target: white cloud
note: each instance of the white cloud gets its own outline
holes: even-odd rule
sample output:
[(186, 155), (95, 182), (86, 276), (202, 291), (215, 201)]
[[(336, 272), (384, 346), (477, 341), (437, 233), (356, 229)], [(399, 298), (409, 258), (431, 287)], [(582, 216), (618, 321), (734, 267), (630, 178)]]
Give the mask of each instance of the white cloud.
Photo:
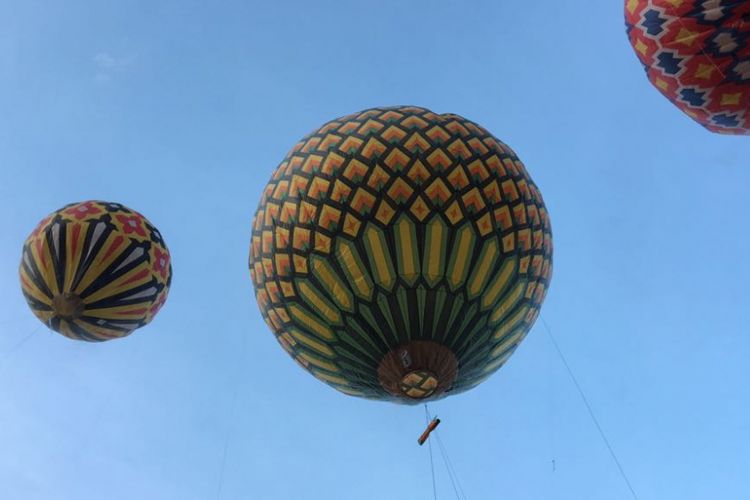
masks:
[(94, 78), (95, 81), (99, 83), (105, 83), (110, 81), (116, 73), (121, 72), (133, 63), (135, 59), (135, 55), (116, 56), (106, 52), (100, 52), (93, 57), (93, 61), (96, 67), (96, 72)]
[(117, 61), (114, 57), (107, 53), (99, 53), (94, 56), (94, 61), (100, 69), (104, 70), (111, 69), (117, 67)]

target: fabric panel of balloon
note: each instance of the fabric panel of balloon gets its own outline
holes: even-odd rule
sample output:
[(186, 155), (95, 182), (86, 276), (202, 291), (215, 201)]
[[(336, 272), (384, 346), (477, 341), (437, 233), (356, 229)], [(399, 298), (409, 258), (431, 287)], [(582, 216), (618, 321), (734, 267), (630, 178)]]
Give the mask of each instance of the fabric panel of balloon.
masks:
[(20, 267), (20, 276), (23, 293), (34, 314), (52, 329), (72, 339), (91, 341), (103, 341), (126, 336), (136, 329), (149, 323), (166, 301), (172, 276), (170, 255), (159, 231), (140, 214), (119, 204), (99, 201), (87, 201), (66, 206), (43, 219), (25, 242)]
[(750, 134), (750, 0), (625, 0), (625, 13), (628, 36), (633, 47), (654, 86), (681, 110), (713, 132), (729, 134)]
[(299, 142), (277, 168), (265, 190), (254, 221), (250, 257), (250, 271), (262, 315), (286, 351), (306, 370), (345, 394), (414, 404), (474, 388), (504, 364), (535, 322), (551, 278), (552, 242), (550, 223), (541, 195), (514, 151), (479, 126), (455, 114), (439, 115), (420, 107), (375, 108), (329, 122)]

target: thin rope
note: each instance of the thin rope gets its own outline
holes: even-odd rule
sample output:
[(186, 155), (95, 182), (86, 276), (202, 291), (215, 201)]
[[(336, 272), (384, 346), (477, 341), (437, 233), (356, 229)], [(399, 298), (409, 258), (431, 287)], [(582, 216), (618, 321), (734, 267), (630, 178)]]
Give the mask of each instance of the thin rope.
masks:
[[(216, 496), (216, 500), (220, 500), (222, 492), (227, 458), (234, 420), (236, 409), (236, 403), (239, 390), (241, 376), (236, 376), (236, 382), (230, 407), (230, 423), (225, 440), (222, 457), (220, 471), (219, 483)], [(247, 335), (243, 335), (242, 350), (238, 364), (240, 367), (245, 360), (247, 350)]]
[[(455, 494), (457, 499), (462, 500), (458, 490), (454, 476), (454, 472), (451, 468), (447, 457), (446, 452), (439, 439), (438, 441), (438, 446), (440, 450), (443, 461), (445, 466)], [(437, 434), (434, 435), (437, 437)]]
[(463, 489), (458, 476), (446, 448), (443, 444), (438, 429), (435, 430), (435, 435), (437, 439), (438, 445), (440, 448), (447, 467), (449, 471), (449, 475), (452, 475), (455, 479), (454, 490), (456, 490), (456, 485), (458, 486), (458, 490), (456, 491), (456, 495), (459, 499), (462, 498), (465, 500), (468, 499)]
[[(92, 443), (97, 442), (98, 437), (101, 433), (105, 411), (111, 408), (113, 401), (117, 394), (115, 389), (118, 379), (113, 379), (105, 396), (98, 402), (92, 414), (91, 422), (87, 427), (87, 431), (83, 438), (78, 453), (82, 456), (87, 456)], [(133, 347), (128, 351), (123, 349), (121, 359), (127, 367), (134, 371), (141, 360), (141, 355), (146, 347), (147, 343), (140, 340), (128, 339), (135, 341), (127, 343)], [(84, 348), (91, 346), (88, 342), (77, 341), (72, 345)], [(47, 325), (50, 333), (55, 332), (51, 328), (51, 319)]]
[(617, 456), (595, 414), (582, 388), (574, 374), (551, 330), (544, 317), (540, 315), (541, 321), (547, 333), (570, 377), (577, 389), (587, 409), (589, 414), (610, 454), (630, 492), (635, 500), (639, 498), (634, 489)]
[[(431, 442), (428, 437), (428, 445), (430, 457), (430, 462), (432, 478), (433, 496), (435, 500), (437, 500), (437, 495), (436, 486), (434, 465), (432, 449)], [(430, 421), (430, 417), (428, 408), (426, 404), (424, 405), (425, 411), (426, 425), (429, 426)]]
[[(452, 463), (451, 463), (446, 450), (442, 443), (441, 439), (439, 438), (438, 429), (436, 428), (433, 433), (437, 439), (440, 452), (450, 480), (455, 493), (457, 498), (461, 500), (461, 497), (457, 488), (456, 483), (458, 479), (454, 469), (452, 467)], [(427, 415), (427, 420), (430, 421), (432, 420), (432, 416), (429, 412), (427, 405), (425, 403), (425, 408)]]
[(30, 340), (40, 329), (44, 325), (37, 325), (37, 327), (24, 337), (7, 351), (0, 358), (0, 362), (3, 362)]

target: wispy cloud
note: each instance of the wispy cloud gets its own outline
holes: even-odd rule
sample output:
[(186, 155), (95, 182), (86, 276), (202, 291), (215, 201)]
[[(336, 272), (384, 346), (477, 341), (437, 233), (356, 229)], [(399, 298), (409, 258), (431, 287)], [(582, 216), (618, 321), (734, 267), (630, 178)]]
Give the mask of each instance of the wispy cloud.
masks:
[(135, 60), (136, 56), (132, 54), (121, 56), (116, 56), (106, 52), (99, 52), (93, 58), (96, 69), (94, 80), (99, 83), (108, 83), (116, 74), (121, 72), (128, 67), (132, 65)]

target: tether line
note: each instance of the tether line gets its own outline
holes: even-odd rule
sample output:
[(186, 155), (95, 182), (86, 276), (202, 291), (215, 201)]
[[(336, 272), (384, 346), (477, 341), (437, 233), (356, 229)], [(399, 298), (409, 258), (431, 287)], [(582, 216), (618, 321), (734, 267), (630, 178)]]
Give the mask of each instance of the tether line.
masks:
[[(437, 496), (435, 476), (434, 463), (431, 442), (428, 438), (428, 445), (429, 451), (432, 480), (433, 496), (435, 500), (437, 500)], [(430, 418), (429, 411), (426, 404), (424, 405), (425, 411), (426, 425), (429, 426)]]
[(0, 358), (0, 362), (3, 362), (30, 340), (40, 329), (44, 325), (37, 325), (37, 327), (15, 344), (7, 351)]
[(225, 440), (223, 450), (221, 462), (219, 482), (215, 499), (220, 500), (222, 492), (227, 458), (233, 426), (235, 419), (236, 405), (240, 384), (241, 377), (239, 375), (240, 368), (244, 365), (247, 351), (247, 335), (243, 335), (242, 346), (238, 366), (235, 386), (230, 407), (229, 422), (229, 426)]
[(540, 315), (541, 321), (553, 345), (568, 373), (579, 393), (586, 407), (588, 412), (609, 452), (623, 479), (635, 500), (639, 499), (613, 448), (597, 418), (582, 388), (574, 374), (551, 330), (544, 317)]
[(461, 484), (446, 448), (443, 444), (438, 430), (436, 428), (435, 433), (436, 439), (448, 471), (457, 498), (465, 500), (467, 498)]

